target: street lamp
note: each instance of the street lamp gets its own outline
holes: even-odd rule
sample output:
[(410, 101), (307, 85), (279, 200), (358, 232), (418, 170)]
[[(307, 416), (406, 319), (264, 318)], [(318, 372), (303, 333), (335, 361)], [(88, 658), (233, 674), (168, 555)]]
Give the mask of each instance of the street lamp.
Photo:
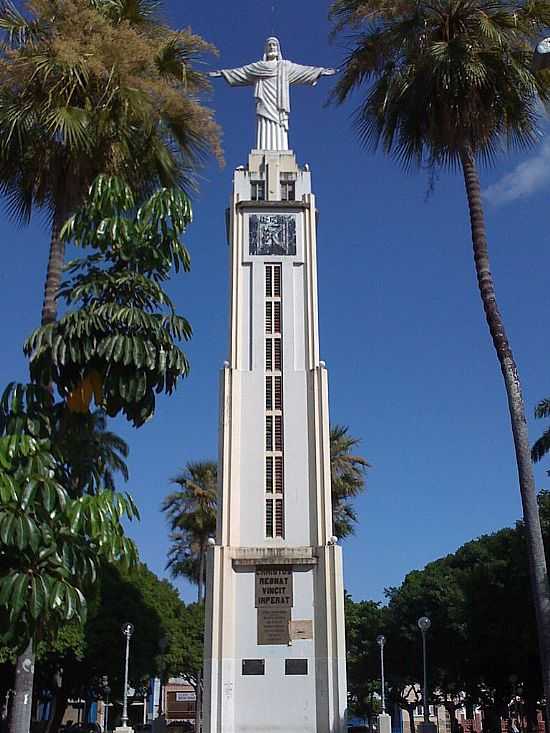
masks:
[(128, 690), (128, 679), (129, 657), (129, 648), (130, 640), (134, 632), (134, 627), (132, 623), (127, 622), (122, 625), (122, 633), (126, 640), (125, 659), (124, 684), (123, 699), (122, 725), (123, 729), (127, 727), (128, 719), (128, 710), (127, 706)]
[(385, 705), (385, 689), (384, 666), (384, 646), (386, 642), (386, 639), (384, 635), (380, 635), (376, 637), (376, 641), (380, 648), (381, 677), (381, 699), (382, 713), (384, 716), (386, 712)]
[(431, 621), (426, 615), (419, 618), (417, 623), (422, 635), (423, 647), (423, 696), (424, 718), (424, 723), (429, 725), (429, 714), (427, 690), (427, 665), (426, 656), (427, 658), (426, 649), (426, 634), (431, 626)]

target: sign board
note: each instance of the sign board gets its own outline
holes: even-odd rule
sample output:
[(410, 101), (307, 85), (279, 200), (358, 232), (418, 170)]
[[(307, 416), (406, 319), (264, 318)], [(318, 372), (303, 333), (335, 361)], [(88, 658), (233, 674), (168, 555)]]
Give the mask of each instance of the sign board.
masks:
[(285, 659), (285, 675), (308, 675), (308, 659)]
[(242, 675), (265, 675), (265, 659), (242, 659)]
[(313, 625), (312, 620), (292, 620), (290, 623), (290, 636), (291, 640), (309, 639), (313, 639)]
[(291, 614), (291, 607), (275, 607), (270, 606), (266, 607), (258, 608), (257, 615), (257, 645), (288, 645), (290, 640), (289, 633), (289, 626)]
[(176, 692), (176, 702), (180, 702), (195, 701), (196, 697), (195, 692)]
[(293, 593), (292, 570), (286, 567), (267, 566), (256, 568), (255, 579), (255, 605), (257, 609), (268, 608), (291, 608), (293, 604)]

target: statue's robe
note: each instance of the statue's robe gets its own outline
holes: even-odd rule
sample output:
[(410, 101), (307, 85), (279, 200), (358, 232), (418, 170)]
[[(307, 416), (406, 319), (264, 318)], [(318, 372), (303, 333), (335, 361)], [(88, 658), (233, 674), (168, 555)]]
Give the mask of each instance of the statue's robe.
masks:
[(255, 85), (254, 94), (256, 101), (257, 129), (257, 141), (256, 148), (260, 150), (288, 150), (288, 122), (290, 110), (290, 101), (289, 88), (291, 84), (316, 84), (324, 69), (317, 67), (300, 65), (287, 60), (261, 60), (239, 68), (222, 70), (221, 74), (228, 83), (233, 86)]

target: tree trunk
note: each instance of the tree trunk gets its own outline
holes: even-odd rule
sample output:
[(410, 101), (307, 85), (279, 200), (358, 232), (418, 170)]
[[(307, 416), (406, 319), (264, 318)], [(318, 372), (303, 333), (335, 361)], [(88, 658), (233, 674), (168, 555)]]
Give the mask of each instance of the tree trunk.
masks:
[(197, 674), (196, 695), (195, 727), (195, 733), (200, 733), (201, 729), (202, 709), (202, 670), (199, 670)]
[(519, 375), (506, 334), (503, 322), (498, 308), (490, 265), (479, 179), (475, 160), (471, 150), (465, 148), (461, 156), (466, 191), (468, 200), (476, 274), (487, 322), (503, 375), (507, 396), (514, 442), (524, 520), (528, 545), (530, 577), (535, 608), (542, 673), (548, 720), (550, 709), (550, 589), (532, 465), (524, 405)]
[(33, 649), (33, 641), (30, 639), (24, 652), (18, 656), (16, 664), (15, 681), (15, 687), (9, 726), (9, 733), (29, 733), (31, 720), (34, 673), (34, 665), (35, 657)]
[(50, 248), (47, 269), (41, 318), (42, 325), (55, 321), (57, 316), (57, 297), (61, 284), (64, 264), (65, 244), (60, 237), (60, 232), (65, 219), (65, 207), (58, 204), (54, 211), (51, 232)]

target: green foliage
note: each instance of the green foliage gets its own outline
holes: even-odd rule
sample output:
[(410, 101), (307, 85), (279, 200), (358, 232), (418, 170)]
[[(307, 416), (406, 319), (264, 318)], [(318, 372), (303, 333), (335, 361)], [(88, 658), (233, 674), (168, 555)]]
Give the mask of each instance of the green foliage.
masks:
[(3, 641), (17, 642), (56, 627), (65, 621), (85, 619), (86, 603), (83, 592), (95, 579), (99, 561), (132, 563), (137, 555), (133, 542), (126, 537), (121, 523), (123, 518), (133, 519), (139, 515), (130, 496), (104, 490), (93, 496), (72, 497), (58, 479), (64, 472), (61, 459), (51, 438), (51, 426), (54, 420), (53, 400), (48, 391), (32, 385), (9, 385), (0, 402), (0, 607), (9, 613), (9, 626), (1, 631)]
[(168, 557), (168, 567), (174, 577), (183, 576), (198, 585), (198, 601), (202, 600), (206, 569), (205, 560), (208, 538), (215, 535), (216, 529), (217, 483), (217, 464), (209, 461), (188, 463), (184, 471), (171, 481), (181, 488), (168, 495), (162, 504), (162, 509), (166, 514), (171, 532), (170, 536), (171, 544)]
[[(424, 569), (411, 571), (400, 586), (386, 590), (388, 604), (383, 609), (370, 602), (355, 602), (346, 597), (346, 616), (348, 659), (348, 681), (353, 709), (360, 713), (362, 704), (379, 683), (379, 651), (375, 642), (376, 635), (381, 632), (386, 636), (385, 659), (389, 698), (410, 712), (416, 702), (415, 687), (422, 678), (422, 643), (417, 623), (419, 616), (426, 615), (433, 621), (427, 637), (428, 645), (431, 702), (443, 703), (450, 713), (453, 730), (458, 730), (455, 714), (456, 706), (482, 705), (487, 717), (498, 721), (512, 694), (511, 676), (515, 676), (523, 685), (526, 704), (530, 711), (530, 721), (534, 720), (537, 704), (543, 696), (534, 610), (531, 600), (526, 536), (523, 524), (518, 522), (515, 528), (506, 528), (467, 543), (451, 554), (428, 564)], [(547, 545), (550, 541), (550, 493), (542, 492), (539, 496), (541, 519)]]
[(374, 693), (380, 694), (379, 676), (380, 672), (380, 661), (379, 648), (376, 642), (376, 638), (379, 634), (387, 632), (385, 621), (386, 610), (378, 603), (371, 601), (364, 601), (354, 602), (350, 595), (345, 593), (346, 648), (346, 656), (348, 683), (348, 696), (350, 711), (355, 715), (363, 717), (370, 717), (375, 712), (380, 712), (373, 709), (374, 701)]
[(550, 23), (549, 3), (499, 0), (438, 0), (434, 3), (385, 0), (334, 0), (331, 11), (336, 33), (349, 29), (353, 30), (352, 46), (334, 93), (335, 100), (342, 102), (356, 90), (365, 90), (356, 114), (357, 128), (362, 142), (392, 154), (405, 166), (429, 164), (455, 167), (465, 149), (489, 162), (502, 143), (523, 148), (537, 140), (540, 102), (548, 104), (550, 73), (535, 73), (532, 67), (533, 48)]
[[(533, 461), (536, 462), (540, 461), (550, 450), (550, 427), (535, 441), (532, 448), (531, 455)], [(550, 399), (542, 399), (537, 405), (535, 409), (535, 417), (539, 419), (550, 417)]]
[(5, 42), (0, 48), (0, 186), (14, 215), (27, 220), (34, 204), (67, 213), (79, 205), (89, 185), (98, 174), (108, 172), (120, 175), (137, 190), (149, 189), (156, 184), (190, 186), (194, 171), (205, 152), (210, 149), (219, 154), (219, 132), (210, 110), (201, 105), (197, 98), (208, 86), (205, 76), (194, 69), (199, 58), (214, 48), (188, 30), (174, 31), (159, 21), (158, 3), (115, 0), (35, 0), (27, 3), (24, 14), (9, 0), (0, 7), (0, 26)]
[(189, 366), (185, 355), (176, 343), (191, 337), (191, 327), (185, 318), (176, 314), (173, 303), (160, 284), (168, 279), (171, 268), (189, 270), (189, 254), (179, 239), (192, 217), (188, 196), (177, 189), (160, 189), (136, 209), (136, 200), (130, 188), (118, 179), (101, 176), (92, 185), (88, 202), (66, 224), (62, 236), (77, 245), (94, 247), (96, 253), (68, 265), (72, 277), (63, 286), (60, 296), (66, 301), (67, 310), (60, 319), (35, 330), (25, 345), (33, 380), (44, 385), (54, 383), (72, 411), (86, 413), (93, 395), (97, 404), (110, 416), (122, 413), (138, 427), (151, 417), (155, 408), (155, 395), (163, 391), (170, 395), (181, 377), (187, 375)]
[(356, 496), (365, 490), (365, 474), (369, 464), (366, 459), (351, 452), (360, 443), (360, 439), (350, 436), (348, 426), (338, 425), (333, 425), (330, 431), (330, 453), (332, 505), (334, 531), (336, 536), (344, 538), (354, 533), (354, 526), (357, 521), (357, 515), (349, 499)]

